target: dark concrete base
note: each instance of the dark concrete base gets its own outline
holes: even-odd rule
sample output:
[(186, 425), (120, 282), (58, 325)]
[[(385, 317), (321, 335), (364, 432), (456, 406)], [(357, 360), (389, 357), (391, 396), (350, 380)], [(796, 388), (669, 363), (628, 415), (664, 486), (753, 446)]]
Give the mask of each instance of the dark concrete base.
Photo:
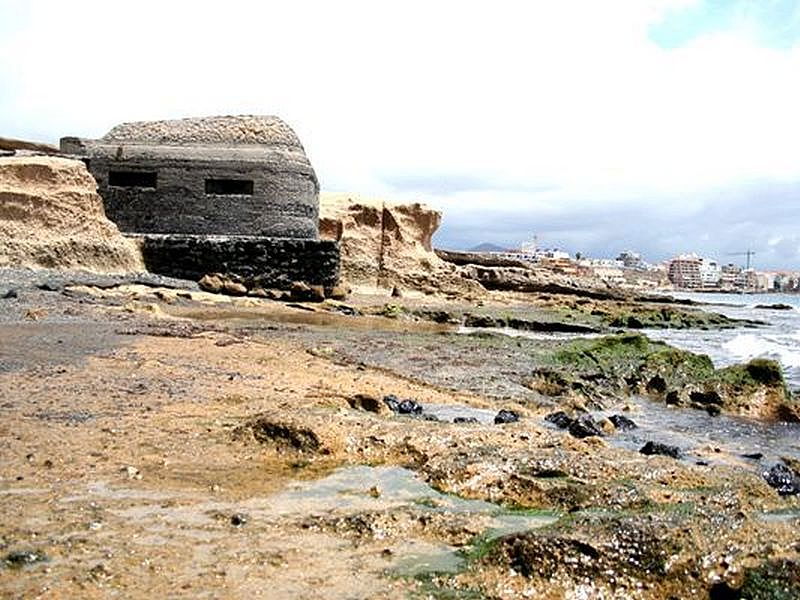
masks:
[(330, 289), (338, 283), (339, 271), (339, 245), (336, 241), (239, 236), (214, 236), (175, 234), (129, 234), (130, 237), (141, 241), (144, 260), (147, 268), (150, 272), (183, 279), (198, 280), (207, 273), (220, 273), (239, 276), (254, 284), (265, 288), (288, 289), (293, 281), (303, 281), (311, 285), (320, 285)]

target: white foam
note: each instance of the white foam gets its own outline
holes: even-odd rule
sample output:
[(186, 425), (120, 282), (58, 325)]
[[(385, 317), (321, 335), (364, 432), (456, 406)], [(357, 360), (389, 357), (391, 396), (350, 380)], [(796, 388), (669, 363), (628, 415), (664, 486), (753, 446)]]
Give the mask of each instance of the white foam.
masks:
[[(739, 360), (743, 361), (755, 358), (772, 358), (777, 360), (785, 367), (800, 367), (800, 350), (791, 339), (781, 340), (780, 338), (749, 333), (738, 335), (723, 344), (723, 348)], [(797, 333), (786, 337), (797, 339)]]

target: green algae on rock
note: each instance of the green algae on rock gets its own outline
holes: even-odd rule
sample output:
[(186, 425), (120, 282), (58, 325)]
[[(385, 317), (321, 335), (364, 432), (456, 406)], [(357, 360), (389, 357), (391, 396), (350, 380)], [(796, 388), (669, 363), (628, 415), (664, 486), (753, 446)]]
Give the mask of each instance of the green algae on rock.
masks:
[(675, 405), (704, 409), (713, 414), (724, 412), (765, 419), (798, 422), (800, 418), (800, 407), (789, 395), (779, 363), (766, 359), (754, 359), (745, 364), (716, 369), (708, 356), (674, 348), (663, 342), (652, 341), (642, 334), (626, 333), (597, 338), (572, 340), (552, 354), (546, 367), (534, 370), (527, 385), (544, 394), (560, 395), (570, 393), (594, 401), (623, 394), (640, 394)]

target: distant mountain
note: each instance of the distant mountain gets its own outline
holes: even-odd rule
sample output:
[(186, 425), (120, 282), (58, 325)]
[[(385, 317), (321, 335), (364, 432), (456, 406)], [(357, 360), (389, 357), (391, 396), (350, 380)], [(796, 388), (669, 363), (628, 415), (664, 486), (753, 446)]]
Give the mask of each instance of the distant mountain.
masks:
[(469, 252), (503, 252), (507, 251), (507, 249), (498, 245), (484, 242), (468, 249)]

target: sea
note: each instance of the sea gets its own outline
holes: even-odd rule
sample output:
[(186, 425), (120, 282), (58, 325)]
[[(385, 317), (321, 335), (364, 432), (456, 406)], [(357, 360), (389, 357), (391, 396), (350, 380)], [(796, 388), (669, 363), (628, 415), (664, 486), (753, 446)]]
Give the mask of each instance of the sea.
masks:
[[(649, 338), (664, 341), (678, 348), (708, 355), (718, 368), (760, 357), (773, 359), (779, 362), (783, 368), (787, 383), (792, 390), (800, 390), (800, 295), (775, 293), (765, 294), (695, 293), (670, 292), (672, 297), (689, 299), (703, 303), (699, 308), (723, 314), (732, 318), (763, 321), (768, 324), (755, 328), (738, 328), (714, 331), (690, 330), (645, 330)], [(757, 307), (776, 304), (783, 304), (793, 307), (787, 310), (777, 310)]]

